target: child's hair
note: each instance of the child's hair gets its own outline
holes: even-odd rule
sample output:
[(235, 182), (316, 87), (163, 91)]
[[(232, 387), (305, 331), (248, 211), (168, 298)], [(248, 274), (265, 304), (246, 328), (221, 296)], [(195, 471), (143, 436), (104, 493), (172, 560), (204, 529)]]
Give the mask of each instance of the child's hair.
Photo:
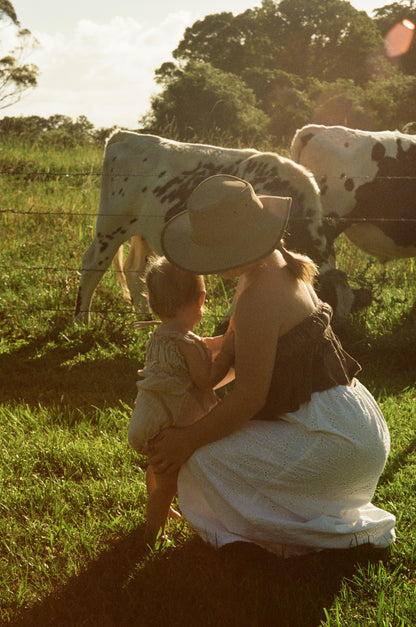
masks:
[(278, 249), (283, 256), (289, 270), (295, 278), (312, 284), (318, 274), (318, 267), (310, 258), (304, 255), (287, 250), (284, 246), (283, 240), (281, 240)]
[(197, 301), (201, 293), (205, 292), (205, 284), (202, 275), (198, 275), (187, 271), (182, 270), (172, 264), (164, 257), (151, 258), (145, 277), (146, 284), (149, 300), (149, 304), (153, 313), (162, 319), (174, 317), (181, 306)]

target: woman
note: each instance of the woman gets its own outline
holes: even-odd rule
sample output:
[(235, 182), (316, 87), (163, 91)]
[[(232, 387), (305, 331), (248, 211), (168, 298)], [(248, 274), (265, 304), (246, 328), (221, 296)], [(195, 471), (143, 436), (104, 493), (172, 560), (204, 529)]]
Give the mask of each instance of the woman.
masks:
[(162, 236), (162, 244), (166, 257), (179, 267), (199, 274), (216, 273), (225, 278), (239, 277), (233, 321), (235, 360), (235, 379), (233, 389), (201, 420), (189, 426), (162, 430), (149, 449), (150, 461), (157, 473), (180, 471), (178, 483), (179, 503), (185, 517), (205, 540), (216, 546), (239, 540), (254, 542), (285, 557), (327, 548), (347, 548), (366, 543), (385, 549), (394, 538), (395, 516), (372, 505), (371, 500), (388, 455), (390, 443), (387, 425), (373, 397), (355, 377), (361, 366), (342, 349), (330, 326), (331, 311), (329, 306), (319, 301), (312, 287), (317, 268), (309, 258), (286, 251), (281, 241), (290, 211), (290, 199), (256, 195), (248, 182), (226, 175), (216, 175), (202, 182), (191, 194), (186, 211), (173, 218), (166, 226)]

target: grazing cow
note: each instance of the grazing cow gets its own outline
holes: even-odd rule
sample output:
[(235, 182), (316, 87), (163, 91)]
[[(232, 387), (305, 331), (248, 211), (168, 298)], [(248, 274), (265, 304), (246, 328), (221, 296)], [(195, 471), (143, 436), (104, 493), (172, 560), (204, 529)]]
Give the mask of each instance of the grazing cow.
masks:
[[(167, 220), (186, 207), (187, 198), (193, 189), (208, 176), (221, 173), (234, 175), (250, 181), (257, 193), (292, 197), (292, 212), (286, 240), (288, 247), (309, 254), (319, 266), (322, 274), (331, 269), (323, 230), (319, 190), (315, 180), (303, 167), (274, 153), (263, 153), (249, 149), (231, 149), (212, 146), (177, 142), (155, 136), (121, 131), (115, 131), (106, 144), (102, 175), (100, 202), (93, 242), (82, 257), (82, 270), (74, 320), (88, 320), (91, 298), (98, 283), (114, 257), (121, 270), (120, 248), (124, 242), (132, 238), (132, 245), (124, 267), (126, 283), (135, 307), (148, 312), (142, 293), (142, 278), (147, 256), (152, 253), (161, 254), (160, 235)], [(336, 315), (342, 319), (344, 310), (348, 311), (353, 296), (343, 273), (327, 273), (333, 287), (333, 305)]]
[(416, 135), (409, 135), (394, 131), (373, 132), (351, 129), (340, 126), (307, 125), (297, 131), (291, 143), (291, 158), (312, 172), (320, 188), (324, 216), (330, 218), (324, 228), (329, 247), (342, 231), (358, 247), (377, 258), (383, 263), (393, 259), (416, 256)]

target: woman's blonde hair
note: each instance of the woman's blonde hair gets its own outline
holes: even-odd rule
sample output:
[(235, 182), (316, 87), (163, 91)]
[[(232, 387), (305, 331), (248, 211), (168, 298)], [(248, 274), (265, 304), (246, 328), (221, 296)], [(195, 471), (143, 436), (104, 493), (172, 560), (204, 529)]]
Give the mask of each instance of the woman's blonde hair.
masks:
[(281, 240), (278, 249), (281, 252), (289, 270), (295, 278), (306, 282), (312, 284), (318, 274), (318, 267), (310, 258), (302, 254), (287, 250), (284, 246), (283, 240)]
[(201, 294), (205, 292), (205, 284), (202, 275), (198, 275), (187, 271), (182, 270), (175, 266), (164, 257), (159, 257), (150, 259), (148, 268), (146, 272), (145, 279), (149, 300), (149, 304), (153, 313), (160, 318), (173, 318), (182, 306), (197, 301)]

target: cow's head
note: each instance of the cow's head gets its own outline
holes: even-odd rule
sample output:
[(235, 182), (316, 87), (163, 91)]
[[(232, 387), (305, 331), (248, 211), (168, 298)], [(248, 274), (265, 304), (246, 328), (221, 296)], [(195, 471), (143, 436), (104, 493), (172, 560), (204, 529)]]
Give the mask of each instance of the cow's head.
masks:
[(342, 323), (346, 321), (353, 307), (355, 297), (354, 292), (347, 282), (347, 275), (343, 271), (335, 269), (331, 269), (319, 276), (317, 290), (321, 300), (328, 303), (332, 308), (334, 312), (334, 321), (338, 323)]

